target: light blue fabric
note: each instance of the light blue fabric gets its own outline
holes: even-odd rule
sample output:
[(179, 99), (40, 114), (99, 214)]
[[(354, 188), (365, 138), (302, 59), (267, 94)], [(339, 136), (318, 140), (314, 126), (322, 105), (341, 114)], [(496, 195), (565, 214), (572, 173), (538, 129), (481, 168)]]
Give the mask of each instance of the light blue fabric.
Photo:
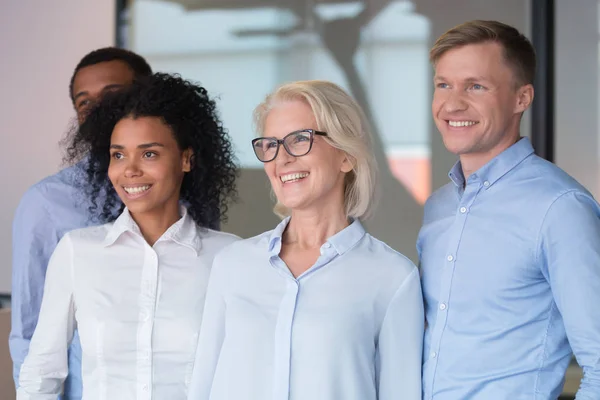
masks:
[(423, 308), (418, 271), (410, 261), (367, 233), (358, 220), (329, 239), (321, 246), (321, 255), (313, 266), (295, 279), (280, 257), (283, 233), (290, 219), (286, 219), (274, 230), (253, 238), (234, 243), (216, 256), (210, 278), (195, 365), (189, 393), (189, 400), (420, 400), (423, 321)]
[(600, 240), (600, 208), (589, 192), (559, 168), (535, 155), (528, 139), (523, 138), (473, 174), (465, 181), (459, 162), (449, 174), (452, 181), (434, 193), (425, 205), (424, 223), (418, 240), (427, 325), (424, 346), (424, 399), (451, 400), (461, 399), (514, 400), (556, 399), (561, 392), (564, 374), (573, 351), (585, 374), (577, 400), (600, 399)]
[[(88, 226), (92, 223), (89, 217), (88, 203), (76, 185), (84, 178), (84, 162), (81, 162), (46, 178), (29, 188), (23, 197), (16, 211), (13, 223), (13, 236), (12, 295), (11, 299), (12, 315), (12, 322), (9, 345), (13, 363), (13, 375), (17, 388), (20, 368), (28, 352), (29, 344), (37, 323), (43, 292), (46, 270), (49, 259), (62, 236), (71, 230)], [(76, 332), (69, 350), (69, 375), (64, 388), (64, 400), (80, 400), (82, 393), (81, 370), (81, 350), (78, 336)]]

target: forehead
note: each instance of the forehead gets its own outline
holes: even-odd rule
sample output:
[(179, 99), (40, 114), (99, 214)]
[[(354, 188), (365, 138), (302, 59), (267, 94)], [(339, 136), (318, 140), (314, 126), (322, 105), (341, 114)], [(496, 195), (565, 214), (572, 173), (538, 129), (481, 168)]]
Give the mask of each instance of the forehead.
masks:
[(125, 85), (133, 82), (134, 74), (130, 67), (125, 62), (118, 60), (99, 63), (81, 68), (76, 74), (73, 84), (73, 97), (82, 92), (88, 92), (93, 93), (102, 91), (103, 88), (110, 85)]
[(305, 129), (317, 129), (317, 123), (311, 107), (305, 102), (300, 100), (284, 101), (278, 104), (271, 109), (266, 117), (264, 127), (263, 135), (273, 137), (282, 137), (294, 131)]
[(435, 76), (450, 79), (469, 79), (475, 77), (482, 77), (490, 80), (513, 79), (514, 75), (513, 71), (508, 64), (504, 56), (504, 49), (499, 43), (493, 42), (485, 42), (483, 43), (471, 44), (451, 49), (442, 54), (435, 65)]
[(173, 133), (170, 127), (163, 122), (161, 118), (157, 117), (138, 117), (136, 118), (128, 117), (120, 120), (114, 127), (111, 137), (111, 143), (127, 146), (136, 146), (145, 143), (157, 142), (166, 145), (176, 143)]

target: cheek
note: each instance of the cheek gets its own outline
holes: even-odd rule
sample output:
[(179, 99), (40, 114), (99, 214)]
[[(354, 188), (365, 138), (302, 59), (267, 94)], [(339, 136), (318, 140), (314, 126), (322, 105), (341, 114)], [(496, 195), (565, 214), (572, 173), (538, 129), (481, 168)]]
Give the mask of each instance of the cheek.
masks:
[(265, 173), (270, 181), (273, 182), (273, 181), (275, 177), (275, 167), (274, 162), (271, 162), (263, 164)]
[(108, 168), (107, 174), (109, 179), (113, 185), (115, 185), (117, 181), (120, 174), (119, 169), (119, 167), (112, 161), (111, 161)]
[(438, 114), (442, 107), (444, 103), (445, 99), (443, 95), (438, 92), (434, 92), (431, 108), (434, 116)]

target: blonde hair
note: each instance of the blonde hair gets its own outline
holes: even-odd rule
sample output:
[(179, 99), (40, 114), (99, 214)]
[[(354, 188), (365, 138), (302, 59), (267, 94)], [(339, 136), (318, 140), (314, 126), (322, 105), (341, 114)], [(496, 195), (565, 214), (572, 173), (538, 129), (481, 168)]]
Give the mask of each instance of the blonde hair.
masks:
[[(259, 135), (263, 134), (265, 121), (270, 111), (278, 105), (286, 102), (299, 100), (309, 105), (317, 122), (317, 129), (328, 133), (324, 139), (332, 146), (344, 152), (352, 164), (354, 169), (347, 173), (345, 181), (344, 200), (345, 213), (349, 217), (357, 219), (365, 219), (371, 216), (376, 200), (377, 165), (372, 148), (372, 133), (366, 117), (363, 111), (356, 101), (339, 86), (331, 82), (319, 80), (310, 80), (283, 84), (270, 94), (254, 109), (254, 121), (256, 129)], [(274, 212), (282, 218), (289, 216), (291, 211), (277, 201)]]
[(450, 50), (467, 45), (489, 42), (495, 42), (502, 46), (504, 53), (504, 59), (513, 70), (518, 85), (533, 84), (535, 76), (536, 64), (536, 57), (534, 48), (530, 41), (521, 33), (513, 27), (497, 21), (473, 20), (459, 25), (449, 30), (437, 39), (430, 52), (430, 61), (434, 66), (443, 54)]

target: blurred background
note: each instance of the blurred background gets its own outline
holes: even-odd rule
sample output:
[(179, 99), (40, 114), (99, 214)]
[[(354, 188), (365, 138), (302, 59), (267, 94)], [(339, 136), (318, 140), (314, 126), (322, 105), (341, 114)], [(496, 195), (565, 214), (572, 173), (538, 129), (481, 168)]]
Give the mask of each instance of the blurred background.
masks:
[[(375, 128), (377, 156), (382, 174), (382, 199), (379, 209), (367, 226), (370, 232), (416, 261), (415, 241), (421, 223), (423, 203), (430, 193), (448, 181), (447, 173), (456, 158), (446, 152), (430, 116), (432, 69), (428, 61), (428, 51), (436, 38), (452, 26), (471, 19), (495, 19), (517, 27), (533, 40), (539, 54), (541, 75), (549, 77), (536, 86), (536, 107), (525, 115), (521, 133), (532, 138), (540, 155), (550, 158), (598, 196), (599, 127), (598, 122), (599, 16), (597, 0), (560, 1), (512, 0), (423, 0), (403, 1), (381, 0), (99, 0), (33, 0), (13, 1), (0, 1), (0, 117), (5, 156), (0, 158), (3, 188), (0, 205), (0, 292), (5, 310), (10, 304), (11, 221), (19, 199), (30, 185), (61, 168), (62, 153), (58, 145), (74, 116), (68, 93), (69, 79), (78, 60), (93, 49), (115, 44), (144, 55), (155, 71), (174, 72), (203, 84), (218, 100), (221, 117), (232, 138), (242, 170), (239, 187), (241, 201), (233, 205), (223, 229), (247, 238), (272, 228), (277, 223), (266, 178), (248, 143), (254, 136), (250, 112), (276, 85), (290, 80), (323, 79), (334, 81), (350, 91), (365, 109)], [(7, 355), (8, 310), (0, 314), (0, 399), (11, 398), (10, 360)], [(574, 364), (568, 374), (565, 395), (576, 392), (580, 372)]]

